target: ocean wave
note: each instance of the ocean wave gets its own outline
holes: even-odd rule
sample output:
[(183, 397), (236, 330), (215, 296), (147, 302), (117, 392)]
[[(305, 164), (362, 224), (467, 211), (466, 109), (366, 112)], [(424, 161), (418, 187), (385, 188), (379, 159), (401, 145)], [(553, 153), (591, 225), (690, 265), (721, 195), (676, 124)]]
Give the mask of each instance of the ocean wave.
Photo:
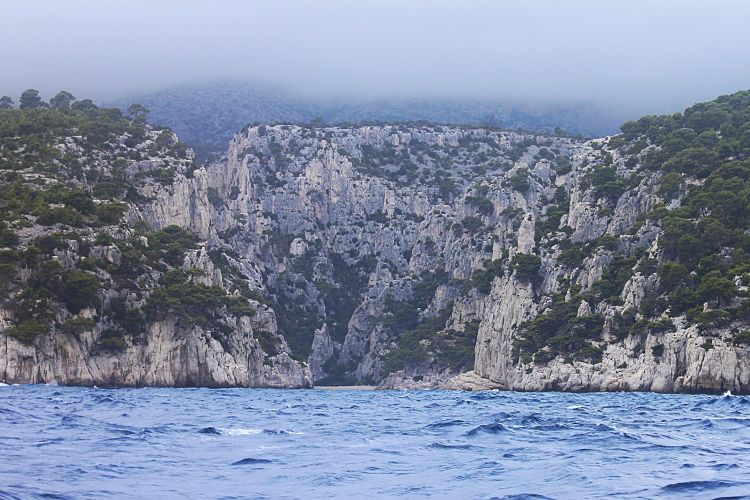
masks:
[(506, 432), (511, 430), (506, 426), (501, 423), (497, 422), (496, 423), (486, 424), (480, 425), (472, 429), (464, 434), (468, 436), (473, 436), (484, 433), (489, 434), (498, 434)]
[(740, 487), (748, 484), (749, 483), (739, 481), (717, 480), (694, 480), (669, 484), (661, 488), (666, 493), (692, 494), (722, 489)]
[(232, 463), (231, 465), (235, 466), (244, 465), (252, 465), (269, 464), (274, 462), (268, 459), (256, 458), (244, 458), (239, 460)]
[[(410, 398), (397, 399), (396, 393), (338, 393), (310, 391), (244, 390), (216, 393), (206, 389), (137, 389), (103, 390), (26, 386), (0, 392), (0, 488), (27, 499), (38, 492), (25, 489), (32, 470), (45, 492), (80, 498), (133, 496), (126, 476), (132, 473), (142, 475), (138, 492), (143, 496), (224, 497), (246, 494), (250, 474), (254, 475), (251, 493), (268, 498), (340, 496), (395, 497), (414, 486), (425, 485), (424, 494), (440, 498), (496, 498), (511, 493), (557, 497), (604, 497), (613, 492), (625, 497), (713, 498), (749, 492), (750, 417), (744, 397), (634, 394), (525, 394), (508, 392), (476, 400), (461, 392), (410, 392)], [(271, 412), (269, 408), (287, 408), (288, 415)], [(634, 408), (644, 408), (645, 416), (634, 414)]]
[(467, 423), (463, 420), (457, 419), (453, 419), (449, 420), (441, 421), (428, 424), (426, 427), (432, 429), (450, 427), (461, 425)]
[(476, 448), (475, 446), (467, 444), (448, 444), (436, 442), (429, 445), (430, 448), (441, 449), (450, 449), (471, 450)]
[(300, 435), (305, 434), (302, 432), (292, 431), (276, 429), (265, 429), (261, 432), (264, 434), (273, 435)]
[(222, 434), (221, 430), (217, 428), (212, 426), (208, 426), (203, 428), (198, 431), (198, 433), (205, 434), (216, 435), (220, 435)]
[(259, 434), (272, 435), (302, 435), (302, 432), (291, 431), (279, 429), (268, 429), (246, 428), (222, 428), (211, 426), (200, 428), (197, 432), (201, 434), (215, 435), (234, 436), (259, 435)]
[(239, 428), (220, 428), (212, 426), (202, 428), (197, 433), (212, 435), (234, 436), (255, 435), (263, 433), (263, 429)]
[(553, 498), (544, 495), (529, 493), (524, 493), (520, 494), (507, 495), (499, 498), (505, 500), (553, 500)]

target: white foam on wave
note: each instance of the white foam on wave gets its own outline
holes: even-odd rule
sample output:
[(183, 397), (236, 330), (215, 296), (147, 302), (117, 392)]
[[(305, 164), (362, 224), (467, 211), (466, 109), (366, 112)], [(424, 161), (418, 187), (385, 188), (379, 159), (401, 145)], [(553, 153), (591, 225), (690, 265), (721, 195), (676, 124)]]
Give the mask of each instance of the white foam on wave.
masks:
[(230, 436), (252, 435), (256, 435), (264, 432), (260, 429), (235, 428), (231, 428), (225, 429), (221, 428), (223, 429), (219, 429), (221, 433)]
[(729, 391), (726, 391), (723, 395), (723, 397), (729, 397), (733, 396), (731, 392), (731, 391), (727, 390)]
[(0, 387), (8, 387), (9, 385), (9, 384), (1, 382), (0, 383)]

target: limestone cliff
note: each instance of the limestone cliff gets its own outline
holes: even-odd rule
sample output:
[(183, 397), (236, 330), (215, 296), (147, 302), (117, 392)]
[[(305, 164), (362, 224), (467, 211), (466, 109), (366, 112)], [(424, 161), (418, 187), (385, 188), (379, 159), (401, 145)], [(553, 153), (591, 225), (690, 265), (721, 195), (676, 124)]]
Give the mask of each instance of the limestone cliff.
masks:
[[(98, 279), (132, 288), (118, 296), (128, 311), (144, 311), (145, 320), (129, 330), (110, 305), (115, 294), (111, 287), (100, 294), (98, 303), (74, 313), (67, 307), (55, 309), (52, 331), (27, 342), (12, 303), (25, 300), (23, 288), (40, 270), (19, 264), (1, 320), (7, 332), (0, 358), (7, 380), (138, 385), (305, 386), (311, 383), (380, 383), (383, 388), (495, 388), (525, 390), (645, 390), (665, 392), (750, 392), (750, 310), (746, 301), (750, 275), (750, 215), (734, 208), (747, 201), (748, 145), (743, 126), (749, 101), (742, 93), (668, 117), (648, 117), (623, 127), (623, 134), (590, 141), (482, 128), (414, 124), (345, 127), (251, 126), (236, 134), (223, 158), (197, 169), (190, 161), (170, 161), (168, 151), (125, 163), (130, 191), (121, 198), (128, 208), (117, 228), (108, 225), (94, 234), (55, 246), (51, 253), (68, 271), (93, 258)], [(43, 231), (38, 218), (28, 216), (31, 226), (13, 225), (23, 245), (36, 242)], [(131, 266), (135, 251), (143, 266), (128, 280), (120, 279), (118, 269)], [(207, 297), (210, 313), (203, 319), (192, 297)], [(64, 324), (82, 318), (95, 319), (84, 331)], [(107, 342), (114, 324), (124, 342)], [(178, 255), (171, 254), (175, 240), (188, 242)], [(170, 179), (159, 179), (165, 168), (173, 170)], [(77, 249), (90, 246), (86, 258)]]
[[(253, 273), (233, 269), (231, 258), (213, 245), (208, 230), (215, 222), (208, 219), (205, 171), (195, 171), (192, 153), (169, 131), (146, 126), (141, 120), (128, 119), (115, 111), (90, 106), (64, 110), (4, 110), (1, 117), (6, 128), (0, 142), (0, 201), (3, 207), (0, 231), (0, 380), (6, 383), (48, 383), (119, 386), (310, 387), (312, 378), (306, 364), (292, 358), (289, 347), (278, 330), (275, 314), (254, 286)], [(160, 202), (166, 197), (182, 196), (190, 200), (186, 210)], [(155, 231), (155, 221), (170, 220), (169, 224)]]
[[(641, 305), (663, 291), (660, 266), (672, 258), (661, 244), (663, 211), (680, 207), (679, 200), (689, 193), (689, 175), (678, 192), (665, 195), (665, 173), (643, 165), (658, 145), (620, 136), (584, 142), (569, 139), (456, 127), (402, 126), (304, 128), (291, 126), (252, 126), (236, 136), (225, 159), (208, 167), (205, 178), (222, 201), (211, 206), (213, 226), (206, 231), (239, 252), (242, 259), (258, 263), (257, 278), (273, 301), (294, 351), (308, 357), (315, 379), (327, 382), (383, 382), (383, 387), (493, 387), (526, 390), (748, 391), (747, 346), (736, 338), (744, 320), (719, 325), (695, 319), (695, 312), (646, 312)], [(554, 310), (574, 308), (559, 329), (571, 328), (570, 338), (530, 339), (528, 332), (536, 319), (555, 322)], [(480, 383), (463, 375), (468, 369), (484, 380)], [(709, 312), (716, 305), (709, 300), (702, 307)], [(189, 199), (168, 201), (188, 207)]]

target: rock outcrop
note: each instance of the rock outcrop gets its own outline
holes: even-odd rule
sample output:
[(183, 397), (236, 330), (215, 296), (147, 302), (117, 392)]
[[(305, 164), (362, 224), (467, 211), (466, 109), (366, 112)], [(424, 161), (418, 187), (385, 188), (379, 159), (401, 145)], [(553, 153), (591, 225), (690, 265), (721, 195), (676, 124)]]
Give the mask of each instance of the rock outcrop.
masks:
[[(36, 142), (18, 149), (10, 161), (20, 158), (20, 167), (0, 162), (0, 167), (11, 165), (0, 182), (10, 230), (2, 220), (0, 295), (0, 380), (6, 383), (49, 383), (109, 386), (307, 387), (313, 384), (308, 364), (293, 358), (290, 348), (279, 331), (274, 310), (263, 304), (258, 270), (246, 262), (239, 263), (219, 248), (215, 227), (221, 223), (211, 205), (206, 170), (194, 168), (191, 150), (179, 148), (175, 135), (122, 118), (116, 123), (130, 131), (96, 139), (51, 134), (47, 146), (62, 152), (51, 168), (39, 163)], [(0, 153), (6, 154), (21, 138), (3, 139)], [(7, 198), (8, 194), (37, 201), (35, 206)], [(76, 164), (87, 164), (88, 171), (83, 174)], [(46, 196), (66, 203), (45, 203)], [(112, 127), (110, 120), (99, 127)]]
[[(159, 312), (147, 289), (127, 298), (128, 307), (152, 311), (141, 335), (127, 340), (118, 354), (96, 348), (112, 320), (97, 309), (96, 327), (71, 336), (56, 330), (28, 345), (10, 335), (0, 351), (0, 375), (9, 381), (126, 385), (178, 385), (304, 387), (314, 382), (380, 384), (381, 388), (511, 389), (518, 390), (705, 392), (750, 392), (749, 347), (738, 340), (744, 319), (721, 313), (714, 302), (706, 301), (701, 324), (695, 321), (698, 309), (675, 311), (658, 305), (668, 299), (660, 270), (671, 257), (664, 247), (663, 214), (678, 208), (691, 186), (701, 186), (700, 178), (677, 182), (644, 161), (661, 146), (639, 136), (581, 140), (478, 128), (417, 125), (341, 127), (264, 126), (249, 126), (234, 137), (224, 158), (197, 169), (181, 163), (169, 183), (148, 180), (160, 163), (133, 162), (128, 168), (140, 172), (128, 210), (128, 227), (108, 229), (114, 239), (143, 238), (136, 244), (148, 257), (148, 235), (132, 230), (140, 219), (158, 233), (181, 227), (198, 241), (167, 269), (154, 261), (144, 280), (170, 289), (170, 272), (180, 270), (181, 284), (219, 292), (220, 300), (206, 325)], [(113, 275), (129, 262), (128, 247), (109, 243), (92, 246), (88, 256), (101, 263), (99, 277)], [(66, 267), (76, 267), (81, 258), (71, 247), (55, 256)], [(17, 321), (11, 307), (0, 314), (6, 329)], [(738, 274), (734, 287), (746, 287), (746, 278)], [(62, 310), (59, 323), (78, 316)], [(744, 300), (741, 294), (731, 299), (735, 310)], [(729, 262), (732, 249), (721, 249), (724, 261)], [(667, 193), (667, 181), (679, 186)]]
[(253, 336), (253, 321), (244, 317), (234, 328), (230, 345), (224, 346), (209, 333), (198, 327), (183, 327), (172, 321), (163, 321), (150, 324), (138, 344), (128, 346), (123, 352), (113, 353), (96, 349), (96, 341), (102, 333), (95, 330), (77, 338), (59, 335), (45, 339), (37, 345), (28, 346), (11, 337), (0, 338), (0, 377), (6, 383), (58, 383), (68, 385), (104, 386), (255, 387), (310, 387), (312, 383), (309, 371), (284, 353), (276, 356), (273, 363), (264, 363), (265, 354)]

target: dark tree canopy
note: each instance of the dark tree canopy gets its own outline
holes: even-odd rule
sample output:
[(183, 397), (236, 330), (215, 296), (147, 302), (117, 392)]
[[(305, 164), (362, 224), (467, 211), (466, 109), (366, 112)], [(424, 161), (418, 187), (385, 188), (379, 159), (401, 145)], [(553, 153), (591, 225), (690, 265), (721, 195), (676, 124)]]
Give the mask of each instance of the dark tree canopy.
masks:
[(65, 112), (70, 111), (71, 105), (76, 98), (70, 93), (66, 91), (61, 91), (56, 95), (50, 99), (50, 104), (52, 108)]
[(45, 105), (40, 96), (38, 91), (33, 89), (28, 89), (21, 94), (20, 99), (20, 109), (25, 110), (38, 109), (46, 106)]
[(136, 121), (142, 122), (146, 122), (146, 117), (150, 110), (144, 106), (140, 104), (135, 103), (128, 106), (127, 113), (129, 117)]

